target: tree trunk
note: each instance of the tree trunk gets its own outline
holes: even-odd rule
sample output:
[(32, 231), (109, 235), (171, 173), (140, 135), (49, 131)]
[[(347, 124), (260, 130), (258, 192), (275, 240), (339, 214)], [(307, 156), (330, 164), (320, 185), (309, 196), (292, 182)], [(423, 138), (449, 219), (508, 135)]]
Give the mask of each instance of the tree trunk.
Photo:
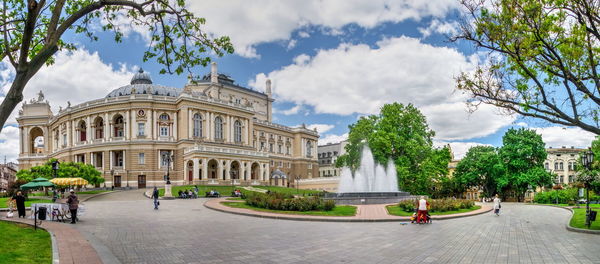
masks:
[(23, 92), (24, 87), (28, 80), (26, 77), (27, 71), (22, 72), (17, 72), (17, 73), (9, 91), (0, 106), (0, 132), (1, 132), (6, 122), (10, 115), (16, 107), (23, 99), (22, 90)]

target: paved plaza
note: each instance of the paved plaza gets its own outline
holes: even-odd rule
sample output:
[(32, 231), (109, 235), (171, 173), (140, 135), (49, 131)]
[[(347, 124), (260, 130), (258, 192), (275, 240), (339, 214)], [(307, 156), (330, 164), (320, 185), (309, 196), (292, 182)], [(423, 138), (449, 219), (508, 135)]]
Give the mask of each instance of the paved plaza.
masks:
[(86, 202), (87, 210), (85, 217), (76, 227), (88, 237), (105, 262), (138, 263), (600, 263), (600, 237), (596, 235), (570, 232), (564, 228), (571, 214), (567, 210), (551, 207), (504, 203), (502, 216), (497, 217), (490, 213), (465, 218), (437, 221), (430, 225), (405, 225), (398, 222), (362, 223), (312, 222), (268, 219), (222, 213), (203, 207), (206, 199), (161, 201), (160, 211), (153, 210), (151, 200), (144, 198), (141, 190), (105, 194)]

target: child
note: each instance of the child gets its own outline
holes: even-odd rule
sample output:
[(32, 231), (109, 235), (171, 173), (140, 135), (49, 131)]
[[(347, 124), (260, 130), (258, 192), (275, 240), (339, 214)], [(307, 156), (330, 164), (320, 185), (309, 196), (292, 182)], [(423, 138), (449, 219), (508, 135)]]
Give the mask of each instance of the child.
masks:
[(429, 212), (427, 212), (426, 217), (426, 223), (432, 223), (431, 214), (430, 216)]
[(417, 213), (415, 212), (416, 213), (412, 213), (414, 214), (410, 217), (411, 223), (414, 223), (417, 217)]

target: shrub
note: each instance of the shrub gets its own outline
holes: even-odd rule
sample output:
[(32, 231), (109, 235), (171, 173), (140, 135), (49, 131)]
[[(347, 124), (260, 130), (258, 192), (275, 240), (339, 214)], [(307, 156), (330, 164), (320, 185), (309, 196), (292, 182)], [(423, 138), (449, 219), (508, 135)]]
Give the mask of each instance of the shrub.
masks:
[[(558, 199), (559, 204), (569, 204), (574, 203), (579, 199), (578, 194), (578, 188), (565, 188), (567, 189), (556, 190), (552, 190), (536, 193), (534, 197), (534, 202), (539, 203), (556, 203)], [(594, 194), (590, 190), (590, 200), (594, 200), (593, 198)]]
[[(467, 209), (471, 208), (475, 205), (474, 201), (467, 200), (461, 199), (429, 199), (428, 201), (430, 205), (429, 211), (434, 212), (438, 212), (455, 211), (461, 209)], [(409, 212), (413, 212), (416, 208), (417, 204), (417, 200), (404, 200), (399, 203), (399, 207), (404, 211)]]
[(274, 210), (299, 211), (323, 210), (328, 211), (335, 209), (335, 202), (331, 200), (324, 200), (321, 198), (316, 196), (295, 198), (291, 195), (281, 193), (271, 192), (267, 194), (259, 193), (249, 193), (245, 196), (246, 204), (256, 207)]

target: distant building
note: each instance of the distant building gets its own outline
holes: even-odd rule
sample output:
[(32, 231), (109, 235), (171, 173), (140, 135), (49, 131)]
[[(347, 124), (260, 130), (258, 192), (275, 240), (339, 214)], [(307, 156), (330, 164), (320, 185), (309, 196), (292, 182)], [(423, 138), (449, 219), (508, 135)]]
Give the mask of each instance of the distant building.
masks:
[(16, 180), (16, 174), (18, 166), (18, 165), (15, 164), (11, 162), (3, 164), (0, 164), (0, 192), (5, 192), (7, 191), (10, 184)]
[(318, 153), (319, 173), (319, 177), (333, 177), (340, 176), (341, 169), (335, 167), (335, 162), (339, 156), (345, 154), (345, 147), (348, 143), (348, 141), (343, 141), (338, 143), (331, 143), (324, 145), (318, 146)]
[(555, 184), (571, 184), (576, 181), (576, 174), (575, 167), (579, 158), (579, 154), (586, 149), (576, 148), (572, 146), (569, 148), (563, 146), (560, 148), (553, 148), (551, 147), (546, 149), (548, 155), (546, 161), (544, 162), (544, 166), (546, 170), (557, 175), (554, 181)]

